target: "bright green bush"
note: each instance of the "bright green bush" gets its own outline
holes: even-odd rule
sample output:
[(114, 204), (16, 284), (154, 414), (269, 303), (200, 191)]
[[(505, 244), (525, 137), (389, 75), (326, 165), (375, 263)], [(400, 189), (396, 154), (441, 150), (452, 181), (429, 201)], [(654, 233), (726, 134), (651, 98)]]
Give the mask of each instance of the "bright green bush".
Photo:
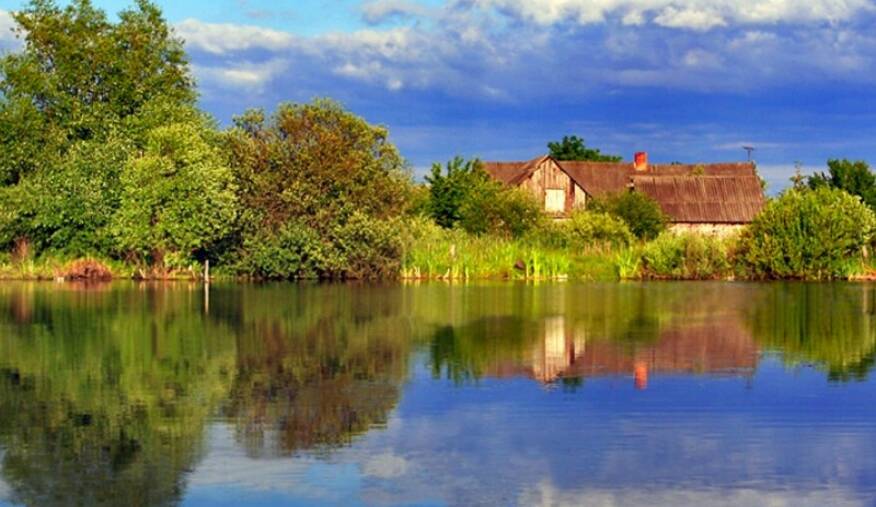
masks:
[(598, 245), (627, 246), (633, 242), (634, 236), (624, 221), (607, 213), (581, 210), (576, 210), (568, 221), (561, 224), (568, 238), (568, 246), (572, 248), (579, 248), (583, 246)]
[(518, 238), (539, 227), (545, 221), (540, 204), (525, 190), (508, 188), (490, 180), (484, 180), (477, 183), (467, 195), (460, 208), (460, 226), (469, 233), (478, 234), (496, 234)]
[(741, 269), (753, 278), (772, 279), (788, 278), (820, 280), (826, 279), (847, 278), (860, 265), (865, 247), (871, 242), (876, 226), (876, 215), (860, 199), (841, 190), (825, 187), (814, 189), (791, 189), (769, 203), (744, 234), (740, 246)]
[(317, 278), (329, 262), (329, 248), (321, 239), (317, 231), (299, 222), (289, 222), (273, 233), (247, 237), (244, 241), (243, 248), (248, 254), (241, 257), (237, 271), (262, 279), (298, 279)]
[(119, 251), (128, 257), (146, 261), (157, 267), (184, 267), (195, 252), (206, 248), (230, 233), (237, 212), (235, 190), (232, 174), (220, 153), (209, 141), (210, 132), (203, 126), (194, 124), (172, 124), (153, 129), (149, 135), (147, 144), (142, 154), (128, 163), (121, 176), (122, 192), (120, 205), (115, 217), (113, 228)]
[(666, 232), (644, 246), (642, 257), (642, 275), (648, 278), (698, 280), (723, 278), (732, 275), (732, 264), (729, 259), (730, 254), (729, 241), (710, 236), (694, 233), (678, 233)]
[(666, 229), (668, 219), (661, 209), (658, 203), (646, 195), (639, 192), (621, 192), (595, 200), (587, 206), (592, 210), (605, 212), (621, 219), (629, 226), (631, 232), (638, 238), (648, 240), (655, 238)]

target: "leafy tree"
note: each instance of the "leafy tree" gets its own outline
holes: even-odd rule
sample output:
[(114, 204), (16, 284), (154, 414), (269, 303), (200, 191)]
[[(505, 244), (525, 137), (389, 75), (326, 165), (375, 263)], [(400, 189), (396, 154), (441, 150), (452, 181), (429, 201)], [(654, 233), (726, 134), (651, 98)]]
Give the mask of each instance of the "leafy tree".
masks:
[[(141, 148), (146, 142), (143, 114), (157, 103), (165, 103), (164, 111), (194, 107), (196, 95), (182, 43), (174, 35), (154, 3), (138, 0), (135, 7), (121, 12), (114, 23), (88, 0), (75, 0), (62, 9), (53, 0), (34, 0), (14, 14), (17, 36), (23, 40), (23, 50), (0, 57), (0, 210), (0, 247), (15, 242), (34, 242), (39, 250), (48, 248), (77, 254), (105, 251), (109, 243), (107, 227), (119, 202), (119, 174), (133, 148)], [(162, 123), (161, 118), (151, 118), (152, 123)]]
[(462, 219), (462, 209), (464, 204), (469, 197), (477, 193), (476, 189), (482, 192), (484, 186), (489, 182), (489, 178), (483, 169), (482, 163), (477, 159), (465, 161), (462, 157), (457, 157), (446, 163), (446, 169), (439, 163), (433, 164), (430, 175), (426, 176), (430, 195), (429, 214), (442, 227), (451, 228)]
[(646, 240), (654, 239), (665, 230), (668, 219), (657, 202), (648, 196), (639, 192), (622, 192), (604, 197), (593, 201), (589, 206), (590, 210), (606, 212), (625, 221), (633, 234), (638, 238)]
[[(269, 121), (262, 111), (252, 110), (235, 119), (235, 125), (225, 136), (238, 186), (242, 211), (238, 227), (242, 247), (238, 258), (257, 253), (258, 260), (255, 264), (245, 261), (238, 266), (245, 273), (273, 278), (322, 277), (359, 277), (366, 273), (385, 273), (397, 264), (401, 254), (390, 247), (396, 243), (393, 232), (376, 226), (377, 222), (390, 220), (406, 211), (411, 189), (410, 174), (404, 161), (390, 142), (385, 128), (373, 126), (329, 100), (317, 100), (309, 104), (283, 104)], [(360, 263), (363, 252), (350, 251), (353, 244), (364, 246), (361, 225), (364, 221), (370, 223), (375, 234), (381, 234), (380, 241), (372, 237), (373, 245), (383, 245), (366, 257), (375, 261), (395, 256), (390, 265), (372, 266), (368, 269)], [(278, 259), (301, 259), (285, 267), (278, 264)]]
[(220, 151), (210, 141), (211, 130), (205, 125), (180, 123), (156, 128), (148, 134), (146, 147), (141, 155), (130, 160), (121, 177), (122, 191), (120, 207), (115, 218), (114, 231), (119, 250), (138, 259), (148, 259), (159, 268), (165, 265), (180, 267), (190, 260), (194, 253), (205, 248), (229, 234), (236, 215), (236, 198), (232, 172), (227, 166)]
[(590, 161), (613, 162), (618, 162), (622, 161), (622, 157), (613, 155), (602, 154), (599, 149), (589, 148), (585, 145), (584, 139), (574, 136), (564, 136), (561, 142), (549, 142), (548, 146), (550, 154), (554, 159), (564, 161)]
[(876, 225), (876, 214), (857, 197), (835, 188), (820, 186), (814, 190), (804, 189), (790, 189), (774, 200), (770, 201), (750, 226), (741, 241), (739, 257), (745, 270), (754, 277), (773, 279), (791, 278), (820, 280), (848, 277), (859, 263), (865, 247), (871, 242)]
[(853, 162), (846, 159), (833, 159), (828, 161), (828, 173), (820, 172), (809, 176), (807, 180), (808, 186), (813, 189), (826, 186), (843, 190), (853, 195), (861, 197), (862, 201), (872, 209), (876, 209), (876, 177), (866, 162), (862, 161)]

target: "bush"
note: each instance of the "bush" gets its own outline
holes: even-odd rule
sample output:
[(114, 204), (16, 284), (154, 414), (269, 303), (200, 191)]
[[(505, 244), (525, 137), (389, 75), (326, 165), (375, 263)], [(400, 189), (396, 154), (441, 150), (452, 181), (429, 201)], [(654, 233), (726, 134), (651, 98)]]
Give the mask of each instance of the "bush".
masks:
[(633, 242), (634, 237), (626, 223), (622, 220), (604, 212), (576, 210), (568, 221), (561, 225), (565, 231), (568, 239), (568, 246), (573, 248), (582, 246), (595, 245), (628, 246)]
[(494, 181), (481, 181), (469, 192), (460, 209), (460, 224), (467, 232), (475, 234), (496, 234), (518, 238), (535, 229), (542, 223), (544, 219), (540, 205), (526, 190), (506, 188)]
[(645, 278), (696, 280), (723, 278), (732, 275), (732, 264), (729, 259), (731, 250), (727, 241), (715, 237), (692, 233), (676, 234), (666, 231), (644, 247), (642, 255), (642, 273)]
[(237, 212), (235, 190), (231, 171), (225, 164), (220, 152), (210, 141), (211, 133), (205, 125), (179, 123), (155, 128), (149, 133), (147, 144), (142, 154), (128, 163), (121, 176), (122, 190), (121, 200), (113, 228), (120, 252), (136, 259), (149, 259), (155, 267), (181, 267), (187, 264), (196, 250), (204, 249), (229, 234)]
[(639, 239), (648, 240), (655, 238), (665, 230), (668, 219), (661, 209), (658, 203), (646, 195), (639, 192), (623, 192), (598, 199), (589, 205), (591, 210), (605, 212), (621, 219), (629, 226), (631, 232)]
[(293, 279), (316, 278), (324, 269), (327, 264), (327, 248), (316, 231), (305, 224), (298, 222), (289, 222), (274, 233), (257, 235), (245, 238), (243, 246), (244, 253), (238, 266), (239, 272), (262, 279)]
[(872, 239), (876, 223), (876, 215), (858, 198), (840, 190), (827, 187), (821, 187), (813, 190), (803, 189), (791, 189), (769, 203), (752, 224), (742, 239), (740, 250), (741, 267), (750, 276), (763, 279), (777, 279), (784, 278), (822, 280), (826, 279), (847, 278), (860, 263), (864, 249)]
[(322, 237), (319, 231), (301, 222), (290, 222), (273, 234), (249, 238), (244, 241), (244, 254), (238, 266), (238, 272), (261, 279), (381, 279), (398, 277), (401, 265), (402, 249), (400, 235), (395, 223), (372, 219), (363, 213), (355, 213), (343, 223), (335, 224), (328, 237)]
[(401, 268), (402, 246), (398, 221), (386, 221), (373, 219), (362, 213), (354, 213), (345, 224), (337, 226), (333, 233), (333, 259), (337, 259), (340, 263), (330, 274), (338, 277), (352, 279), (385, 279), (398, 277)]

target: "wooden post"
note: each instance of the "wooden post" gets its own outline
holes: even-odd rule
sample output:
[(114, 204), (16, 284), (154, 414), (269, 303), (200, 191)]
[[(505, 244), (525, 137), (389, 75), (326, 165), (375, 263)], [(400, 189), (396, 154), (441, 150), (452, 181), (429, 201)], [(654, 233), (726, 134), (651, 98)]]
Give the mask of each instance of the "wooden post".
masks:
[(210, 283), (210, 261), (206, 259), (205, 263), (204, 272), (204, 282), (208, 284)]

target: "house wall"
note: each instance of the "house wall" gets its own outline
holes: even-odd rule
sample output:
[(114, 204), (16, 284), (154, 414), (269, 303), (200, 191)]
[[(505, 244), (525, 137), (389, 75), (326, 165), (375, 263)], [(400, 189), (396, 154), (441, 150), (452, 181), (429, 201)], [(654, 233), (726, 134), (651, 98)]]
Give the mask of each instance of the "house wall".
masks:
[(687, 233), (696, 233), (723, 238), (735, 235), (741, 232), (746, 225), (743, 224), (707, 223), (678, 223), (670, 225), (669, 230), (674, 233), (678, 234)]
[(540, 164), (530, 177), (521, 184), (521, 187), (526, 189), (531, 192), (544, 208), (545, 202), (546, 189), (559, 189), (563, 190), (566, 197), (565, 208), (564, 214), (570, 213), (573, 207), (579, 202), (583, 202), (583, 189), (580, 197), (576, 192), (575, 185), (567, 174), (551, 159), (547, 159)]

